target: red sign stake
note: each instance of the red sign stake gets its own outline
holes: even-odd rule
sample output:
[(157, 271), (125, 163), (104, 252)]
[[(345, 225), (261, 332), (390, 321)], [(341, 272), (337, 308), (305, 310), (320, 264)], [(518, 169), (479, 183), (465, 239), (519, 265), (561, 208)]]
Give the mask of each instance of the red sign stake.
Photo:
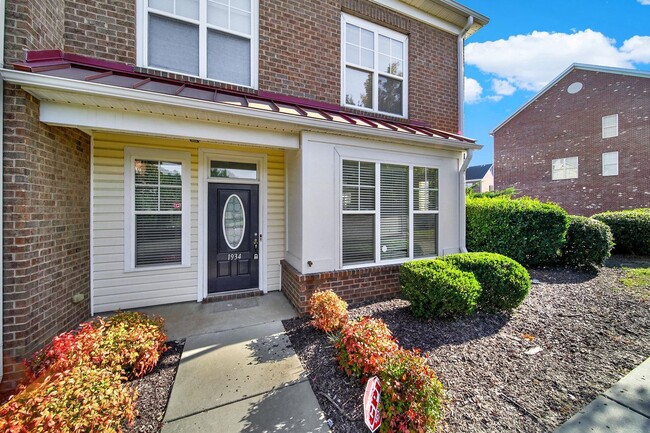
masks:
[(365, 391), (363, 400), (364, 414), (364, 420), (367, 427), (373, 432), (377, 430), (381, 424), (381, 413), (379, 409), (379, 405), (381, 392), (380, 383), (379, 379), (375, 376), (374, 376), (368, 380)]

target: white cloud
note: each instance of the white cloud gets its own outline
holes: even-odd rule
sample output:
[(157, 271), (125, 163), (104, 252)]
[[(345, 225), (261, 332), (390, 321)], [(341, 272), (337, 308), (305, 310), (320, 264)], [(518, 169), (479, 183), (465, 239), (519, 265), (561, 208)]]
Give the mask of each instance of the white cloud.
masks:
[(507, 80), (493, 79), (492, 82), (492, 88), (493, 92), (497, 95), (504, 96), (509, 96), (515, 93), (516, 87), (509, 83)]
[(650, 0), (636, 0), (642, 5), (650, 5)]
[(512, 88), (533, 91), (538, 91), (573, 63), (583, 63), (615, 67), (632, 68), (638, 63), (650, 63), (650, 36), (635, 36), (625, 41), (619, 49), (616, 45), (616, 41), (599, 32), (588, 29), (569, 34), (536, 31), (526, 35), (515, 35), (500, 40), (468, 44), (465, 51), (467, 63), (494, 77), (492, 88), (496, 95), (508, 96)]
[[(633, 36), (633, 37), (625, 41), (620, 50), (624, 58), (625, 58), (635, 63), (650, 63), (650, 36)], [(646, 3), (650, 6), (650, 0)]]
[(483, 90), (483, 89), (479, 82), (472, 78), (464, 77), (464, 99), (465, 103), (472, 104), (480, 102)]

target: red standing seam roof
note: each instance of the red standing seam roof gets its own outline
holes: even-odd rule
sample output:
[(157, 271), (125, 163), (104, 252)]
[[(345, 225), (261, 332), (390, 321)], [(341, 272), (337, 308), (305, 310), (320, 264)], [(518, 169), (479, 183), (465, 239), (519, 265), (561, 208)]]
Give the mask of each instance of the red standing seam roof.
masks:
[(403, 122), (362, 115), (345, 111), (338, 106), (299, 98), (260, 91), (256, 94), (227, 90), (211, 86), (170, 79), (139, 72), (131, 65), (92, 58), (63, 52), (56, 50), (27, 52), (27, 61), (13, 64), (14, 69), (21, 71), (56, 77), (103, 84), (117, 87), (135, 89), (176, 96), (241, 107), (253, 110), (271, 111), (291, 116), (307, 117), (312, 119), (386, 130), (403, 134), (425, 136), (458, 142), (475, 143), (475, 140), (414, 122)]

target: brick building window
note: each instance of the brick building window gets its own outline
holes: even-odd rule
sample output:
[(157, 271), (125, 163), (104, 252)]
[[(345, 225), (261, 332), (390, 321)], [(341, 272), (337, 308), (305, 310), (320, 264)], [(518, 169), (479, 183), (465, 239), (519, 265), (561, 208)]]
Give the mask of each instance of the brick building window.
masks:
[(619, 174), (618, 151), (614, 152), (608, 152), (602, 154), (602, 176), (615, 176)]
[(146, 67), (190, 75), (248, 87), (257, 87), (258, 0), (139, 0), (138, 49), (138, 64)]
[(571, 157), (567, 158), (563, 158), (557, 159), (552, 160), (552, 180), (557, 180), (578, 178), (578, 157)]
[(189, 265), (189, 225), (190, 205), (189, 154), (181, 152), (169, 152), (156, 150), (125, 148), (125, 257), (125, 271), (156, 266), (166, 266)]
[(602, 119), (602, 138), (609, 138), (618, 136), (618, 113), (613, 115), (603, 116)]
[(342, 105), (407, 118), (407, 74), (408, 64), (407, 45), (408, 39), (406, 35), (396, 32), (347, 14), (342, 14), (342, 35)]
[(386, 263), (396, 263), (413, 258), (437, 256), (438, 222), (438, 169), (396, 164), (343, 160), (342, 165), (341, 231), (342, 261), (343, 266), (363, 264)]

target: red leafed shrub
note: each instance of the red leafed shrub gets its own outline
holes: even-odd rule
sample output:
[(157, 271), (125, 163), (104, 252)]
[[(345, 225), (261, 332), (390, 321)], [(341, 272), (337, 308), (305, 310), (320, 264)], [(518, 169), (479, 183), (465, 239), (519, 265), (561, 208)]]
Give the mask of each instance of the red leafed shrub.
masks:
[(24, 433), (49, 432), (72, 433), (120, 433), (125, 423), (132, 423), (136, 413), (135, 405), (136, 393), (134, 387), (122, 385), (120, 373), (98, 368), (92, 365), (77, 365), (71, 369), (44, 374), (0, 407), (0, 433)]
[(385, 360), (379, 373), (381, 384), (382, 425), (379, 432), (427, 432), (435, 430), (435, 427), (442, 416), (443, 387), (436, 377), (432, 369), (428, 366), (425, 358), (419, 355), (418, 351), (412, 351), (401, 348), (392, 352)]
[(92, 364), (102, 368), (114, 370), (125, 376), (132, 378), (142, 377), (153, 369), (157, 363), (160, 355), (166, 350), (166, 335), (163, 330), (163, 319), (134, 312), (121, 312), (107, 319), (99, 317), (91, 321), (82, 323), (77, 330), (70, 331), (54, 338), (51, 344), (35, 354), (31, 359), (25, 362), (28, 374), (28, 383), (34, 380), (47, 370), (64, 371), (78, 364)]
[(335, 338), (335, 345), (338, 351), (337, 359), (342, 369), (349, 375), (370, 377), (378, 373), (387, 356), (388, 356), (399, 347), (387, 325), (381, 320), (368, 317), (364, 317), (360, 320), (348, 322), (343, 328), (340, 335)]
[(313, 293), (309, 301), (309, 312), (313, 319), (311, 323), (314, 327), (327, 333), (339, 330), (343, 327), (348, 320), (348, 316), (347, 303), (338, 296), (331, 290), (321, 291)]

